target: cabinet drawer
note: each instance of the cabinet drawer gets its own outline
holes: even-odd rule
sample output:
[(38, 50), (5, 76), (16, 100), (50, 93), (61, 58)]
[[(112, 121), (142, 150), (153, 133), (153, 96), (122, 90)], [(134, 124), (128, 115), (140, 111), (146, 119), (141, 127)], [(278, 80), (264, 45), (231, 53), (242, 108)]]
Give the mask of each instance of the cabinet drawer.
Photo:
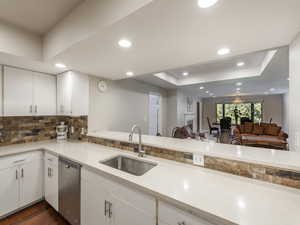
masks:
[(191, 214), (183, 210), (179, 209), (172, 205), (164, 202), (163, 201), (159, 201), (159, 207), (158, 211), (159, 225), (216, 225), (201, 218)]
[(0, 170), (4, 169), (18, 165), (31, 162), (32, 161), (38, 160), (42, 159), (42, 152), (40, 151), (34, 151), (32, 152), (24, 153), (11, 156), (4, 157), (0, 158)]
[(44, 156), (45, 162), (46, 163), (50, 163), (52, 165), (58, 165), (58, 157), (54, 155), (47, 152), (45, 152), (45, 158)]

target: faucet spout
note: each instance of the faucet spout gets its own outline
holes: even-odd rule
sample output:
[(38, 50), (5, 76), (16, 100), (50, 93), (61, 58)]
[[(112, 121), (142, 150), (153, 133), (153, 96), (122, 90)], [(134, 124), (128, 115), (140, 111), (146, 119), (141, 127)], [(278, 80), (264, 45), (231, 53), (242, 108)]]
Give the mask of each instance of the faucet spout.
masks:
[(131, 130), (131, 133), (129, 135), (129, 141), (132, 142), (133, 140), (133, 135), (136, 129), (138, 131), (139, 139), (138, 152), (138, 156), (140, 157), (144, 157), (145, 153), (145, 152), (142, 148), (142, 133), (141, 129), (138, 125), (134, 125)]

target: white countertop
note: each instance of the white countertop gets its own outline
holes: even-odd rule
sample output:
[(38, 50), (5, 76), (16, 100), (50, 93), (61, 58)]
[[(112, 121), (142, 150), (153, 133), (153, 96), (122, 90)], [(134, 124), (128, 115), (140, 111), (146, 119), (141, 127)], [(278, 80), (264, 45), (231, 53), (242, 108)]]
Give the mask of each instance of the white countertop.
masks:
[[(275, 150), (263, 148), (257, 148), (238, 145), (223, 144), (211, 142), (203, 142), (199, 140), (187, 139), (178, 139), (167, 137), (161, 137), (146, 135), (142, 135), (142, 142), (143, 144), (155, 147), (168, 149), (182, 152), (197, 153), (201, 153), (205, 155), (225, 158), (226, 159), (230, 159), (265, 165), (272, 166), (293, 170), (300, 171), (300, 153), (296, 152)], [(90, 132), (87, 136), (98, 137), (113, 140), (128, 142), (129, 133), (124, 132), (104, 131), (100, 131), (98, 132)], [(134, 135), (133, 142), (138, 144), (138, 135)]]
[(192, 166), (158, 158), (150, 157), (145, 157), (145, 159), (159, 164), (144, 175), (139, 177), (108, 167), (98, 162), (121, 154), (136, 157), (136, 154), (95, 144), (82, 142), (75, 143), (50, 141), (27, 144), (13, 145), (5, 147), (0, 147), (0, 157), (35, 150), (42, 149), (70, 159), (80, 163), (84, 166), (91, 167), (97, 169), (101, 172), (109, 174), (120, 179), (126, 180), (137, 187), (175, 203), (180, 203), (191, 208), (214, 215), (240, 225), (295, 225), (299, 223), (300, 219), (300, 190), (262, 182), (219, 172)]

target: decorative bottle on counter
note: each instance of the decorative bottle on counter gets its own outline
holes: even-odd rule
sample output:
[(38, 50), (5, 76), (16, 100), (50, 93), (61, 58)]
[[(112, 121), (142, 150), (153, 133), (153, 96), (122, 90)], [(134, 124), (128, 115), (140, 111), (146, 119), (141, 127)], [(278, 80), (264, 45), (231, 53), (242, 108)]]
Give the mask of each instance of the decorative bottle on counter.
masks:
[(56, 127), (57, 139), (58, 140), (65, 140), (67, 139), (68, 129), (67, 125), (65, 125), (65, 122), (60, 122), (60, 124)]

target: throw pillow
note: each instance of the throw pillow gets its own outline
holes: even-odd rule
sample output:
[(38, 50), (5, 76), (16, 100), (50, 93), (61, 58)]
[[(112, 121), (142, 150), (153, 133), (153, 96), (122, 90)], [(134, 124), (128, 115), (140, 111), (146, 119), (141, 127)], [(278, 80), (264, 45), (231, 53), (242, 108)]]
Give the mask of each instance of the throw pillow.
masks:
[(271, 136), (278, 136), (281, 130), (281, 127), (275, 126), (269, 126), (266, 128), (264, 133)]
[(245, 126), (244, 125), (240, 125), (239, 128), (241, 134), (245, 133)]
[(253, 123), (251, 122), (247, 122), (243, 125), (245, 126), (245, 133), (251, 134), (253, 131)]
[(263, 135), (264, 131), (264, 127), (259, 125), (260, 124), (254, 124), (253, 129), (253, 134), (258, 135)]

